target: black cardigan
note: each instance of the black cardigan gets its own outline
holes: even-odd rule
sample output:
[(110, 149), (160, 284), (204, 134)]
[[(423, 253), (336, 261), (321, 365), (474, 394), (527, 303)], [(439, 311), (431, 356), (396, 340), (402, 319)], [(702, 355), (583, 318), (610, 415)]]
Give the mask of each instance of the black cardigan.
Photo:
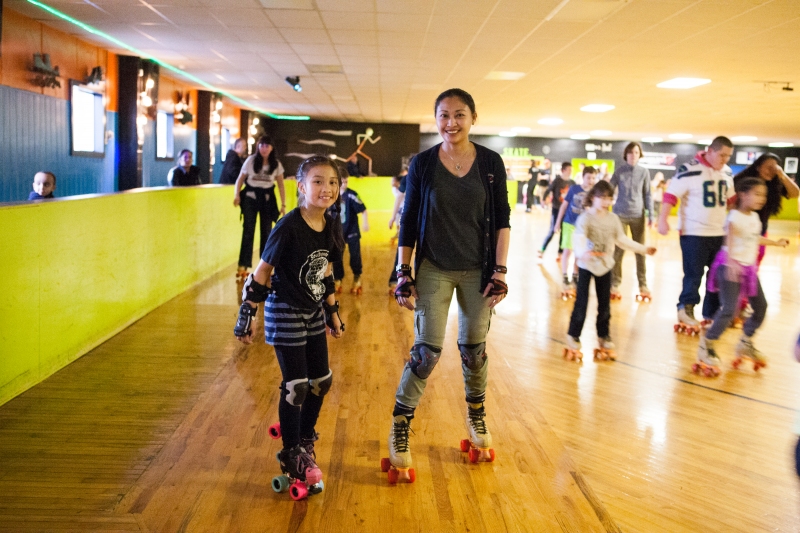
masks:
[[(484, 210), (486, 231), (484, 235), (481, 292), (485, 289), (493, 273), (496, 254), (496, 232), (501, 229), (510, 228), (510, 207), (508, 202), (505, 165), (499, 154), (478, 144), (473, 143), (476, 149), (476, 163), (486, 194)], [(434, 175), (441, 143), (414, 156), (410, 164), (406, 182), (407, 186), (400, 230), (399, 245), (417, 249), (415, 265), (417, 271), (423, 258), (422, 254), (431, 185)]]

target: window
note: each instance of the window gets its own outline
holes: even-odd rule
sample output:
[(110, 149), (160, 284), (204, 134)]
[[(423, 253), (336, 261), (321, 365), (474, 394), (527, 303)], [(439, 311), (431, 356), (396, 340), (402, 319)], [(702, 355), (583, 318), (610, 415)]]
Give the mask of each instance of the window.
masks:
[(224, 162), (226, 158), (227, 152), (232, 148), (231, 143), (231, 139), (230, 130), (227, 128), (222, 128), (221, 143), (221, 161)]
[(71, 87), (71, 147), (73, 155), (93, 155), (102, 156), (104, 152), (105, 124), (105, 113), (102, 94), (73, 83)]
[(174, 135), (173, 131), (174, 121), (174, 114), (161, 111), (158, 110), (156, 124), (156, 159), (167, 159), (172, 160), (174, 157)]

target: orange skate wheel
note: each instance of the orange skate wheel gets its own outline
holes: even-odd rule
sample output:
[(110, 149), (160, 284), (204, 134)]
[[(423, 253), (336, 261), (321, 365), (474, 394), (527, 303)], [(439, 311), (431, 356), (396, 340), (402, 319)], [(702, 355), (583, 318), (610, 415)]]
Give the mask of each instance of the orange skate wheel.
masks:
[(384, 473), (389, 471), (391, 467), (391, 463), (389, 458), (382, 458), (381, 461), (381, 472), (385, 472)]
[(396, 484), (398, 479), (398, 473), (397, 469), (391, 467), (388, 471), (388, 482), (391, 484)]
[(460, 442), (460, 448), (461, 452), (467, 452), (470, 450), (471, 446), (469, 439), (462, 439)]
[(476, 463), (479, 461), (480, 457), (480, 450), (476, 448), (470, 448), (469, 453), (469, 459), (471, 463)]

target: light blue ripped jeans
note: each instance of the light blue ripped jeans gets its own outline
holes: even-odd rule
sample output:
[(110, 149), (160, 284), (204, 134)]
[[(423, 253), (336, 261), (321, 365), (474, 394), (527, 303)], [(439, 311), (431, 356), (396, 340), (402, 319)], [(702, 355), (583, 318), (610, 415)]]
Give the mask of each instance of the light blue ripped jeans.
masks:
[[(492, 310), (487, 307), (487, 300), (480, 291), (482, 273), (480, 269), (464, 271), (449, 271), (440, 269), (424, 259), (417, 273), (416, 286), (418, 297), (415, 303), (415, 345), (425, 344), (436, 350), (441, 351), (444, 341), (449, 309), (455, 290), (459, 310), (458, 325), (459, 329), (458, 346), (485, 343), (490, 324)], [(417, 408), (428, 380), (420, 378), (412, 372), (410, 363), (406, 363), (396, 395), (397, 402), (411, 408)], [(474, 372), (461, 363), (467, 398), (481, 398), (485, 395), (488, 373), (488, 357), (482, 367)]]

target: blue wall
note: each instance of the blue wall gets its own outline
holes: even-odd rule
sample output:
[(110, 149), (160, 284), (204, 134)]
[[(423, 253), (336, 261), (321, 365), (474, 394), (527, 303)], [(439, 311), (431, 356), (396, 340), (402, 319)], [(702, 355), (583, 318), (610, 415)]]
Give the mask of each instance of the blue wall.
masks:
[[(70, 155), (69, 101), (0, 85), (0, 202), (26, 201), (32, 186), (33, 176), (39, 170), (51, 170), (57, 177), (56, 197), (115, 191), (116, 181), (114, 175), (114, 141), (106, 145), (105, 157), (99, 158), (75, 156)], [(112, 132), (116, 131), (116, 113), (107, 112), (107, 128)]]

